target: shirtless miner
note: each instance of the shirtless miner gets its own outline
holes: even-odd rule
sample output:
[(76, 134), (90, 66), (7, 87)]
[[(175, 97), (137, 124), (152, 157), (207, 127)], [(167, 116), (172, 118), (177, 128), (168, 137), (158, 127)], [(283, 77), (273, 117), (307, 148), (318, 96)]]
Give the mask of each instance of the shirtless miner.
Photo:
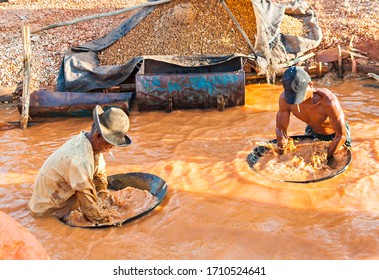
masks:
[(314, 88), (310, 77), (306, 71), (300, 67), (293, 66), (287, 69), (283, 75), (282, 82), (284, 90), (279, 97), (279, 108), (276, 118), (276, 128), (277, 144), (280, 154), (283, 154), (284, 146), (289, 138), (287, 134), (291, 113), (299, 119), (307, 124), (305, 133), (323, 141), (331, 141), (327, 153), (328, 166), (335, 168), (337, 164), (333, 156), (341, 147), (344, 144), (349, 147), (351, 146), (351, 138), (349, 126), (345, 120), (345, 116), (337, 97), (330, 90), (323, 88)]

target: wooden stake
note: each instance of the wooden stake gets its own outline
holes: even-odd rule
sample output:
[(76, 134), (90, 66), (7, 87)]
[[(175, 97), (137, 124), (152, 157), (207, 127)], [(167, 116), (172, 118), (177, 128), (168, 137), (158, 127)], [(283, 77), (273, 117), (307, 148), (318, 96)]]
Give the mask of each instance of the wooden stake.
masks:
[(23, 129), (27, 128), (28, 121), (29, 117), (29, 111), (30, 91), (31, 69), (31, 48), (30, 31), (30, 27), (27, 25), (23, 25), (22, 28), (23, 45), (24, 57), (24, 71), (23, 86), (22, 99), (21, 97), (22, 105), (22, 111), (20, 124), (20, 128)]
[(354, 47), (353, 44), (354, 36), (353, 34), (350, 40), (349, 47), (349, 48), (353, 48)]
[(352, 63), (352, 70), (351, 68), (352, 73), (356, 74), (357, 72), (357, 64), (354, 56), (351, 52), (350, 54)]
[(343, 79), (343, 74), (342, 59), (342, 51), (340, 46), (338, 44), (338, 77), (341, 79)]
[(319, 79), (322, 75), (322, 70), (323, 66), (322, 68), (322, 62), (318, 62), (317, 69), (317, 76)]

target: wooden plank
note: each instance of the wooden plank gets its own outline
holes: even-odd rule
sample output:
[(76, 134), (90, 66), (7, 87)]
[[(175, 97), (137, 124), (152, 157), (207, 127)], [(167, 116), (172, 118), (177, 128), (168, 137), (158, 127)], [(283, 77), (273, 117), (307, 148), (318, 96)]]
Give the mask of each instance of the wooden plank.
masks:
[(339, 53), (339, 49), (337, 48), (330, 48), (332, 49), (321, 50), (323, 51), (318, 51), (315, 57), (316, 61), (319, 62), (334, 62), (338, 61), (339, 54), (340, 52), (343, 60), (344, 59), (350, 57), (350, 55), (349, 51), (343, 50), (342, 49)]
[[(357, 72), (360, 73), (373, 73), (379, 75), (379, 67), (377, 66), (361, 65), (357, 65)], [(348, 71), (352, 69), (352, 64), (351, 62), (347, 62), (343, 64), (343, 68)]]
[(312, 52), (310, 53), (305, 55), (294, 59), (290, 61), (283, 63), (280, 64), (276, 67), (280, 68), (283, 68), (292, 66), (302, 61), (304, 61), (316, 55)]

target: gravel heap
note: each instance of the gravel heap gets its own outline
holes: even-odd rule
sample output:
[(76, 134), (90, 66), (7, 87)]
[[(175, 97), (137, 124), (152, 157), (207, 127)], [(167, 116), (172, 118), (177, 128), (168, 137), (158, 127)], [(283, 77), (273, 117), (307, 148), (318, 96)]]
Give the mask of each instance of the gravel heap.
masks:
[[(99, 54), (100, 62), (103, 65), (117, 65), (122, 64), (134, 57), (145, 55), (188, 55), (240, 53), (247, 54), (252, 52), (252, 50), (232, 20), (219, 0), (175, 0), (167, 4), (158, 7), (125, 36), (108, 48)], [(229, 8), (235, 16), (241, 26), (245, 31), (251, 42), (254, 46), (255, 40), (256, 30), (254, 10), (250, 0), (227, 0), (226, 2)]]
[[(164, 38), (164, 43), (155, 41), (148, 41), (157, 47), (158, 54), (186, 54), (191, 49), (193, 53), (227, 53), (233, 46), (233, 52), (249, 53), (250, 49), (237, 29), (225, 12), (218, 0), (194, 0), (180, 1), (176, 0), (172, 3), (163, 5), (156, 10), (161, 11), (160, 17), (156, 15), (157, 22), (151, 22), (149, 34), (144, 36), (141, 34), (128, 41), (134, 52), (147, 49), (148, 45), (140, 44), (146, 40), (155, 40), (159, 37), (154, 34), (155, 30), (165, 30), (167, 24), (174, 22), (178, 26), (167, 25), (173, 30), (182, 31), (181, 36), (173, 35)], [(54, 23), (72, 20), (82, 17), (107, 12), (114, 11), (144, 3), (146, 0), (25, 0), (10, 0), (0, 5), (0, 88), (13, 86), (23, 80), (23, 57), (21, 31), (22, 24), (29, 24), (32, 29)], [(308, 0), (316, 12), (323, 32), (323, 39), (318, 49), (348, 45), (352, 35), (355, 35), (354, 45), (361, 50), (366, 50), (371, 60), (379, 61), (379, 6), (376, 1), (368, 0)], [(78, 23), (74, 25), (56, 28), (32, 35), (32, 89), (45, 88), (54, 90), (56, 85), (56, 79), (63, 56), (72, 47), (102, 37), (128, 18), (132, 12), (119, 15)], [(246, 8), (240, 8), (248, 3), (244, 0), (228, 0), (227, 4), (232, 11), (254, 45), (255, 31), (253, 26), (249, 31), (246, 25), (250, 26), (251, 20), (244, 15), (251, 14)], [(211, 24), (203, 26), (196, 21), (200, 19), (204, 21), (209, 16)], [(173, 41), (177, 47), (165, 52)], [(293, 34), (292, 30), (285, 31), (286, 26), (282, 25), (283, 32)], [(278, 0), (274, 2), (288, 3), (292, 0)], [(116, 44), (110, 48), (117, 49), (113, 54), (117, 54), (118, 50)], [(182, 4), (175, 9), (175, 3)], [(180, 17), (178, 11), (184, 12)], [(213, 33), (220, 34), (217, 38)], [(219, 45), (227, 49), (218, 48)]]
[[(367, 43), (376, 45), (376, 49), (378, 53), (372, 54), (376, 56), (371, 59), (378, 60), (379, 54), (379, 5), (377, 0), (307, 0), (307, 2), (315, 11), (317, 15), (319, 24), (323, 32), (323, 38), (319, 48), (320, 49), (339, 46), (348, 46), (352, 36), (355, 35), (354, 43), (367, 51), (373, 51), (370, 46), (367, 46)], [(290, 3), (294, 0), (275, 0), (275, 2), (282, 3)]]
[[(214, 54), (226, 54), (237, 53), (250, 54), (252, 50), (219, 0), (176, 0), (158, 7), (130, 32), (107, 49), (99, 53), (100, 65), (117, 65), (124, 64), (133, 57), (147, 55), (191, 55)], [(250, 42), (254, 47), (257, 30), (254, 10), (250, 0), (225, 0), (227, 6), (246, 34)], [(307, 32), (304, 27), (304, 21), (285, 15), (281, 27), (284, 33), (301, 36), (306, 36)]]
[[(23, 51), (21, 29), (22, 24), (29, 24), (32, 30), (46, 25), (73, 20), (79, 18), (96, 14), (114, 11), (133, 6), (146, 2), (145, 0), (99, 0), (95, 1), (89, 0), (10, 0), (5, 3), (0, 3), (0, 88), (13, 86), (23, 80)], [(79, 45), (98, 38), (108, 33), (128, 17), (132, 13), (127, 13), (116, 16), (109, 17), (78, 23), (74, 25), (51, 29), (32, 35), (32, 89), (45, 88), (54, 90), (59, 69), (64, 54), (68, 52), (71, 46)]]
[(300, 19), (288, 15), (284, 15), (283, 21), (282, 22), (280, 26), (280, 29), (283, 34), (288, 34), (296, 36), (305, 37), (307, 37), (308, 32), (309, 32), (304, 24), (304, 21)]

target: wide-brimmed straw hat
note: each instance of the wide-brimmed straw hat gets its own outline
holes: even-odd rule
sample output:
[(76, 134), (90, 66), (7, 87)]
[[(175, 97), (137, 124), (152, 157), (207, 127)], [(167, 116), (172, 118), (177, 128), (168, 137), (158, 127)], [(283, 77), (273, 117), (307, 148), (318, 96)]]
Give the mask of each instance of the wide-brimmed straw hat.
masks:
[(122, 109), (113, 107), (110, 108), (105, 111), (97, 104), (93, 112), (93, 118), (96, 126), (99, 131), (103, 137), (107, 142), (116, 146), (126, 146), (132, 143), (131, 138), (126, 134), (129, 129), (129, 119), (126, 113)]

